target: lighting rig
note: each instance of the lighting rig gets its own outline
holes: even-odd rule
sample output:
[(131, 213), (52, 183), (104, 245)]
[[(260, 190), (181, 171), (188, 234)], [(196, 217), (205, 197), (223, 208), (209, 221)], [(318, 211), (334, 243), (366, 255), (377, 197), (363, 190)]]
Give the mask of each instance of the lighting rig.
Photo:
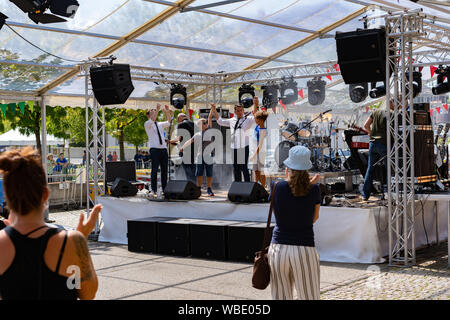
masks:
[(279, 87), (277, 84), (273, 83), (268, 83), (267, 85), (260, 87), (263, 91), (262, 106), (267, 109), (276, 107), (278, 103), (278, 93)]
[(253, 104), (253, 99), (255, 96), (255, 91), (254, 87), (250, 84), (242, 84), (242, 85), (239, 89), (239, 103), (245, 108), (250, 108)]
[(386, 86), (384, 81), (383, 84), (383, 85), (377, 87), (376, 84), (376, 82), (372, 82), (371, 85), (371, 89), (369, 93), (369, 96), (373, 99), (379, 98), (385, 95), (386, 93)]
[[(78, 1), (74, 0), (9, 0), (12, 2), (24, 12), (28, 14), (29, 18), (37, 24), (40, 23), (46, 24), (49, 23), (55, 23), (68, 21), (58, 16), (70, 18), (74, 17), (79, 7)], [(44, 13), (48, 10), (54, 14)]]
[[(450, 66), (445, 67), (441, 65), (439, 65), (438, 69), (434, 72), (438, 75), (437, 78), (437, 84), (436, 86), (432, 88), (432, 91), (433, 95), (439, 95), (447, 93), (450, 91)], [(444, 82), (444, 80), (446, 77), (448, 81)]]
[(185, 87), (181, 84), (176, 84), (172, 83), (171, 85), (170, 94), (170, 103), (177, 109), (183, 109), (183, 108), (187, 103), (187, 94), (186, 87)]
[(350, 84), (349, 87), (349, 93), (351, 101), (357, 103), (364, 101), (367, 98), (368, 94), (368, 84), (366, 83), (359, 83), (357, 84)]
[(308, 92), (308, 102), (312, 105), (319, 105), (323, 103), (325, 99), (325, 88), (326, 82), (319, 77), (316, 77), (311, 80), (307, 82)]
[(292, 77), (288, 80), (284, 79), (283, 77), (282, 81), (279, 86), (280, 95), (280, 99), (283, 104), (285, 105), (289, 104), (294, 103), (298, 100), (298, 90), (297, 81), (296, 83)]

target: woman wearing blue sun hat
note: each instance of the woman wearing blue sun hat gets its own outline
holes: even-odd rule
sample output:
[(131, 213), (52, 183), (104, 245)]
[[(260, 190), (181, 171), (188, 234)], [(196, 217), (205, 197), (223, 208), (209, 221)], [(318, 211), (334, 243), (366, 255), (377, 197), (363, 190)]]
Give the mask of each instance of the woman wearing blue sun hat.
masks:
[(302, 146), (295, 146), (290, 149), (288, 158), (284, 162), (286, 169), (286, 181), (279, 181), (274, 191), (272, 187), (273, 206), (276, 222), (268, 254), (271, 273), (271, 288), (272, 298), (278, 300), (289, 300), (294, 299), (294, 287), (296, 292), (296, 298), (302, 300), (313, 300), (320, 299), (320, 265), (319, 256), (315, 247), (313, 225), (318, 219), (321, 200), (321, 194), (319, 186), (315, 183), (318, 179), (318, 175), (310, 178), (308, 171), (312, 167), (310, 150)]

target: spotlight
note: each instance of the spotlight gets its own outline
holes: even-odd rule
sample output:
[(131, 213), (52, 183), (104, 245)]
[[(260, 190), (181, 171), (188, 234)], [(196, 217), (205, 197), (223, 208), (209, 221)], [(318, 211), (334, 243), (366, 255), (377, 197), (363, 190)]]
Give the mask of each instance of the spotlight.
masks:
[(276, 107), (278, 103), (278, 92), (279, 86), (275, 84), (267, 84), (266, 86), (262, 86), (261, 89), (263, 90), (263, 94), (262, 105), (267, 109)]
[(298, 89), (297, 84), (294, 80), (292, 77), (288, 82), (284, 78), (283, 81), (279, 87), (280, 92), (280, 96), (281, 102), (285, 105), (289, 104), (294, 103), (298, 100)]
[[(415, 98), (422, 90), (422, 75), (420, 72), (416, 71), (414, 71), (413, 74), (413, 98)], [(405, 75), (406, 77), (406, 81), (410, 82), (409, 81), (409, 72), (406, 72)], [(409, 89), (409, 85), (407, 85), (406, 88), (406, 92), (408, 95)]]
[[(432, 90), (433, 95), (439, 95), (447, 93), (450, 91), (450, 66), (444, 67), (441, 64), (435, 72), (437, 74), (438, 74), (436, 87), (433, 87)], [(447, 80), (444, 84), (444, 78), (447, 77)]]
[(368, 84), (366, 83), (360, 83), (358, 84), (350, 84), (349, 87), (349, 93), (351, 101), (357, 103), (364, 101), (367, 98), (368, 94)]
[(320, 79), (320, 77), (316, 77), (311, 80), (307, 82), (308, 92), (308, 102), (312, 105), (319, 105), (324, 102), (325, 98), (325, 88), (326, 82)]
[(370, 97), (374, 99), (377, 98), (384, 96), (386, 93), (386, 87), (384, 83), (382, 84), (384, 85), (376, 87), (376, 82), (372, 82), (371, 85), (371, 89), (369, 95)]
[(170, 103), (177, 109), (183, 109), (184, 105), (186, 105), (187, 101), (187, 97), (186, 88), (181, 84), (173, 84), (172, 82), (170, 92)]
[(2, 13), (0, 11), (0, 31), (5, 23), (5, 21), (8, 17)]
[[(37, 24), (40, 23), (50, 23), (65, 22), (66, 20), (57, 16), (62, 16), (70, 18), (73, 18), (76, 13), (78, 9), (79, 5), (78, 1), (74, 0), (9, 0), (12, 2), (24, 12), (28, 14), (29, 18)], [(45, 13), (49, 8), (54, 15)]]
[(239, 103), (245, 108), (250, 108), (253, 104), (253, 99), (255, 96), (255, 91), (254, 87), (250, 84), (243, 84), (239, 89)]

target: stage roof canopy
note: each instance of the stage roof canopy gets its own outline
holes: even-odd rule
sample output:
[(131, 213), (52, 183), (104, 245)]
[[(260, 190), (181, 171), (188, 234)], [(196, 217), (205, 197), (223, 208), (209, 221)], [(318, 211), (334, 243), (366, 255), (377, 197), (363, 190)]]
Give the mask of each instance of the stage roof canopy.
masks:
[[(362, 16), (374, 17), (368, 24), (375, 27), (384, 23), (383, 19), (377, 17), (391, 11), (422, 9), (433, 22), (447, 28), (447, 35), (441, 40), (449, 45), (450, 15), (450, 5), (448, 1), (432, 0), (420, 0), (416, 2), (404, 0), (276, 0), (225, 1), (229, 4), (205, 8), (209, 4), (224, 2), (217, 0), (183, 0), (173, 1), (151, 0), (79, 0), (80, 6), (74, 18), (64, 23), (35, 24), (21, 10), (8, 0), (0, 0), (0, 9), (8, 18), (0, 33), (0, 101), (4, 102), (35, 99), (45, 95), (49, 104), (68, 106), (83, 106), (84, 82), (76, 70), (80, 62), (91, 57), (117, 56), (116, 62), (137, 66), (203, 73), (227, 72), (337, 60), (334, 35), (338, 31), (352, 31), (363, 26)], [(167, 84), (133, 80), (135, 88), (126, 107), (134, 108), (145, 107), (155, 101), (167, 99), (169, 88)], [(369, 103), (369, 99), (357, 105), (349, 100), (348, 89), (338, 74), (324, 79), (327, 83), (327, 98), (321, 108), (353, 108)], [(193, 96), (192, 102), (205, 100), (204, 94), (198, 94), (203, 88), (199, 86), (190, 86), (188, 94)], [(224, 95), (225, 102), (232, 104), (239, 98), (235, 95)], [(298, 79), (299, 88), (306, 90), (306, 82), (310, 79)], [(313, 108), (307, 101), (299, 101), (300, 107)], [(40, 48), (59, 57), (49, 55), (28, 43), (23, 38)], [(423, 78), (430, 78), (430, 71), (425, 67)], [(440, 58), (450, 59), (447, 51)]]

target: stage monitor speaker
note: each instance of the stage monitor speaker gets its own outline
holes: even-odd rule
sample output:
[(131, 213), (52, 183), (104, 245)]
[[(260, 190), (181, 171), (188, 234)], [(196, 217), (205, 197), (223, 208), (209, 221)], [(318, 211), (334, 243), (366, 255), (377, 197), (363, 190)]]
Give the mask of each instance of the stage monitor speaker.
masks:
[(160, 254), (172, 255), (181, 256), (186, 256), (190, 255), (190, 224), (196, 223), (196, 219), (182, 219), (180, 218), (175, 220), (159, 222), (157, 225), (157, 252)]
[(132, 252), (140, 252), (157, 253), (157, 223), (165, 221), (175, 220), (177, 218), (159, 217), (147, 217), (149, 218), (136, 219), (127, 221), (127, 230), (128, 246), (128, 250)]
[(253, 182), (233, 182), (229, 190), (228, 194), (228, 198), (231, 202), (254, 203), (261, 203), (268, 202), (269, 195), (267, 191), (259, 183)]
[(164, 195), (166, 199), (177, 200), (193, 200), (199, 198), (201, 194), (200, 188), (196, 186), (193, 182), (186, 180), (169, 180), (164, 191)]
[(128, 181), (122, 178), (116, 178), (116, 179), (110, 189), (111, 196), (118, 197), (122, 197), (133, 196), (137, 194), (138, 190), (136, 186), (132, 184)]
[(130, 71), (130, 65), (126, 64), (114, 64), (105, 66), (90, 68), (90, 74), (92, 87), (95, 97), (100, 105), (106, 105), (121, 104), (125, 103), (135, 88), (132, 83)]
[(355, 31), (347, 32), (336, 32), (335, 36), (338, 60), (341, 74), (346, 84), (352, 84), (376, 82), (386, 80), (386, 37), (384, 28), (376, 29), (359, 29)]
[[(250, 262), (253, 264), (256, 252), (261, 250), (262, 242), (264, 238), (266, 223), (248, 222), (243, 222), (228, 226), (228, 256), (229, 260), (233, 261)], [(271, 231), (269, 239), (271, 239), (274, 224), (272, 224)]]
[(213, 220), (205, 220), (193, 223), (190, 227), (191, 255), (194, 257), (221, 260), (227, 260), (228, 256), (228, 226), (238, 223), (237, 221)]

